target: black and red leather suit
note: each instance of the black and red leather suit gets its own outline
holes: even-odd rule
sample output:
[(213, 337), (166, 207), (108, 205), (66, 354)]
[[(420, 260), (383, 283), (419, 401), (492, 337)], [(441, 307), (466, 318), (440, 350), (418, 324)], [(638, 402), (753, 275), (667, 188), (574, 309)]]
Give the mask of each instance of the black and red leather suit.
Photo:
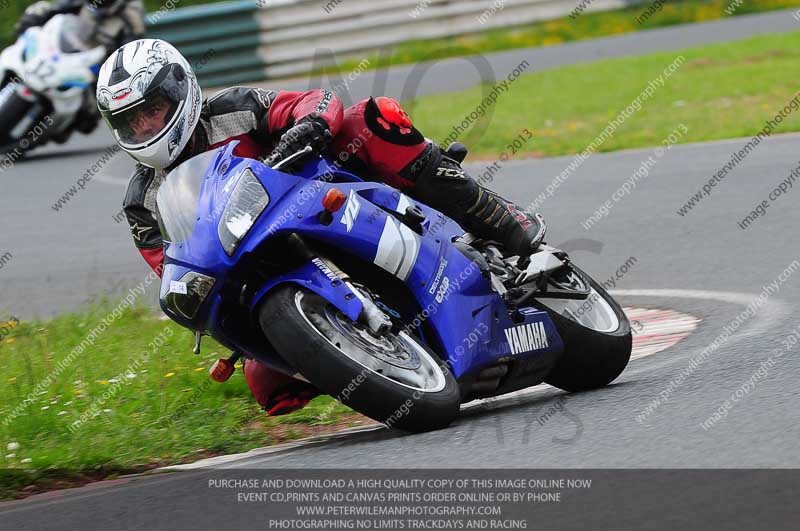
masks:
[[(447, 215), (478, 236), (500, 241), (524, 254), (533, 241), (525, 217), (511, 205), (482, 187), (465, 173), (457, 162), (443, 155), (437, 146), (423, 137), (397, 102), (385, 97), (371, 98), (345, 109), (337, 95), (325, 90), (313, 90), (306, 92), (274, 91), (254, 88), (234, 87), (219, 92), (204, 103), (200, 121), (192, 139), (172, 167), (197, 154), (239, 140), (233, 154), (242, 157), (262, 159), (271, 154), (285, 133), (298, 124), (311, 121), (316, 129), (329, 131), (332, 138), (330, 149), (339, 160), (347, 160), (346, 168), (364, 177), (383, 181)], [(123, 205), (136, 246), (149, 265), (159, 272), (163, 259), (163, 244), (157, 223), (156, 192), (171, 168), (161, 171), (139, 165), (132, 176)], [(254, 361), (246, 361), (245, 376), (256, 399), (270, 415), (284, 414), (305, 406), (318, 393), (311, 386), (275, 372)]]

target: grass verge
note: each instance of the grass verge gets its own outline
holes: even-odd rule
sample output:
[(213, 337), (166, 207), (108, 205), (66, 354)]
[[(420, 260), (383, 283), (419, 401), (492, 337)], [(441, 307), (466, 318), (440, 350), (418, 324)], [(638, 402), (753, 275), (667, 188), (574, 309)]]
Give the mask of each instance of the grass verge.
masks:
[[(253, 398), (239, 369), (225, 385), (211, 381), (206, 370), (215, 359), (228, 353), (207, 338), (202, 356), (191, 353), (192, 333), (170, 322), (154, 319), (149, 309), (129, 309), (71, 363), (62, 363), (109, 311), (95, 306), (90, 312), (62, 316), (47, 322), (19, 323), (0, 344), (0, 499), (24, 495), (48, 488), (66, 486), (220, 454), (238, 452), (363, 423), (365, 419), (328, 397), (320, 397), (302, 411), (286, 417), (267, 418)], [(58, 373), (46, 386), (37, 385)], [(153, 341), (163, 345), (152, 348)]]
[[(661, 5), (660, 9), (647, 16), (642, 17), (655, 2), (642, 4), (619, 10), (581, 14), (573, 18), (567, 17), (510, 28), (497, 29), (450, 38), (409, 41), (395, 46), (386, 54), (376, 53), (368, 56), (370, 69), (403, 64), (411, 64), (450, 57), (495, 52), (522, 48), (550, 46), (564, 43), (681, 24), (709, 21), (800, 6), (800, 0), (778, 0), (740, 1), (737, 7), (737, 0), (677, 0)], [(365, 58), (354, 56), (335, 66), (328, 71), (352, 72)]]
[[(686, 60), (648, 98), (640, 99), (641, 109), (632, 113), (596, 150), (601, 152), (658, 145), (682, 123), (687, 131), (680, 136), (681, 143), (750, 136), (762, 129), (797, 93), (797, 80), (800, 75), (800, 33), (756, 37), (730, 43), (573, 66), (524, 75), (508, 85), (508, 89), (499, 95), (496, 104), (484, 107), (485, 115), (458, 137), (480, 157), (492, 157), (504, 153), (511, 156), (510, 144), (527, 129), (534, 135), (516, 152), (541, 156), (556, 156), (581, 152), (624, 110), (680, 55)], [(484, 97), (481, 86), (462, 92), (426, 96), (406, 104), (416, 124), (429, 137), (441, 143), (453, 132), (453, 128), (481, 104)], [(800, 131), (800, 113), (793, 112), (776, 129), (775, 133)]]

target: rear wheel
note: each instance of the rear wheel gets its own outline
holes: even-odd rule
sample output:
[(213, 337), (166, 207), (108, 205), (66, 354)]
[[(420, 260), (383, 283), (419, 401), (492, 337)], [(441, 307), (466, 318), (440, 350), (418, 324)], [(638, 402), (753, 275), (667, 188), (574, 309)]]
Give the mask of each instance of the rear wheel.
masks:
[[(353, 321), (320, 296), (292, 285), (279, 288), (266, 299), (259, 314), (260, 324), (267, 337), (285, 359), (307, 379), (321, 390), (363, 414), (390, 426), (412, 431), (426, 431), (447, 427), (458, 414), (460, 406), (460, 391), (455, 379), (446, 366), (417, 338), (402, 331), (376, 335), (365, 325)], [(283, 316), (279, 321), (275, 319), (276, 314)]]
[(549, 384), (568, 391), (579, 391), (603, 387), (615, 380), (623, 371), (629, 362), (632, 348), (632, 336), (628, 320), (619, 304), (596, 282), (579, 269), (571, 264), (564, 268), (552, 279), (558, 287), (570, 287), (578, 290), (589, 289), (591, 295), (585, 300), (556, 299), (542, 298), (537, 301), (547, 311), (557, 328), (565, 344), (565, 351), (545, 380)]

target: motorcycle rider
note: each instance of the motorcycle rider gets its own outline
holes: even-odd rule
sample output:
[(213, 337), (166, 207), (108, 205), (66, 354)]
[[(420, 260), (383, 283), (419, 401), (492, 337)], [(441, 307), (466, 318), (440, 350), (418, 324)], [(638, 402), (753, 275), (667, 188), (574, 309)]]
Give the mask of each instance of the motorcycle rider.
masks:
[[(157, 221), (156, 192), (170, 170), (193, 156), (236, 140), (240, 142), (233, 152), (236, 156), (277, 161), (310, 144), (316, 152), (328, 151), (349, 170), (387, 183), (449, 216), (478, 237), (501, 242), (513, 252), (526, 256), (535, 250), (538, 226), (513, 205), (481, 186), (433, 142), (426, 140), (397, 101), (386, 97), (369, 98), (345, 110), (339, 97), (327, 90), (296, 92), (240, 87), (227, 88), (202, 103), (200, 89), (189, 63), (173, 46), (163, 40), (145, 39), (126, 44), (109, 57), (99, 72), (97, 94), (98, 106), (121, 148), (139, 162), (130, 181), (123, 204), (135, 244), (147, 263), (159, 273), (163, 260), (163, 244)], [(244, 366), (245, 377), (258, 403), (271, 415), (285, 414), (303, 407), (319, 393), (313, 386), (269, 369), (249, 359)]]
[[(145, 32), (144, 7), (142, 0), (55, 0), (51, 3), (41, 0), (27, 7), (15, 27), (17, 37), (30, 27), (43, 26), (49, 19), (58, 14), (74, 14), (80, 17), (87, 34), (79, 36), (86, 47), (104, 46), (109, 53), (126, 43), (143, 37)], [(98, 113), (93, 91), (87, 91), (86, 100), (76, 116), (74, 128), (87, 135), (95, 129), (100, 117)], [(65, 141), (71, 131), (69, 129), (64, 137), (56, 140)]]

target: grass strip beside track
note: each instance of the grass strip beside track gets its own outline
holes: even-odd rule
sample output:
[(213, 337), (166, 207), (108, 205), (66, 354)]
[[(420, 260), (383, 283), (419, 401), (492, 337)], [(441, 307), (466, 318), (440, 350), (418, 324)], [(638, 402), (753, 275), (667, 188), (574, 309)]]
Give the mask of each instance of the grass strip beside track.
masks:
[[(98, 336), (94, 344), (61, 371), (58, 377), (27, 405), (22, 414), (7, 423), (3, 422), (28, 396), (108, 313), (96, 306), (87, 313), (66, 315), (46, 322), (22, 322), (0, 342), (0, 499), (35, 492), (47, 487), (68, 485), (168, 464), (191, 461), (208, 456), (241, 451), (347, 427), (363, 421), (351, 411), (328, 397), (317, 398), (308, 408), (290, 416), (267, 418), (248, 389), (240, 368), (225, 385), (211, 381), (207, 369), (216, 358), (228, 356), (228, 352), (206, 337), (203, 354), (197, 357), (191, 352), (192, 334), (169, 321), (155, 320), (148, 309), (129, 309)], [(161, 334), (164, 344), (144, 357), (150, 343)], [(70, 426), (83, 419), (76, 429)]]
[[(581, 152), (679, 55), (686, 61), (614, 133), (596, 149), (601, 152), (658, 145), (682, 123), (688, 131), (679, 138), (684, 143), (752, 136), (797, 94), (800, 75), (800, 32), (786, 34), (762, 36), (729, 43), (572, 66), (527, 74), (514, 81), (472, 128), (458, 137), (470, 147), (472, 153), (486, 159), (510, 153), (508, 146), (527, 127), (533, 134), (533, 139), (524, 143), (523, 153), (536, 156), (557, 156)], [(461, 92), (426, 96), (405, 104), (416, 125), (428, 137), (441, 142), (449, 136), (455, 126), (480, 105), (484, 95), (480, 86)], [(800, 113), (791, 113), (774, 133), (800, 131)], [(479, 127), (484, 131), (478, 135), (469, 132)]]
[[(368, 57), (370, 69), (402, 64), (411, 64), (443, 58), (472, 54), (483, 54), (514, 49), (549, 46), (576, 41), (696, 22), (702, 22), (800, 6), (800, 0), (742, 0), (736, 5), (737, 0), (670, 0), (650, 16), (641, 17), (657, 2), (649, 2), (618, 10), (583, 13), (573, 18), (567, 16), (549, 21), (537, 22), (513, 28), (496, 29), (454, 37), (411, 41), (394, 46), (388, 55), (376, 53)], [(352, 72), (364, 59), (363, 55), (356, 54), (335, 67), (340, 72)], [(576, 7), (581, 2), (575, 0)]]

